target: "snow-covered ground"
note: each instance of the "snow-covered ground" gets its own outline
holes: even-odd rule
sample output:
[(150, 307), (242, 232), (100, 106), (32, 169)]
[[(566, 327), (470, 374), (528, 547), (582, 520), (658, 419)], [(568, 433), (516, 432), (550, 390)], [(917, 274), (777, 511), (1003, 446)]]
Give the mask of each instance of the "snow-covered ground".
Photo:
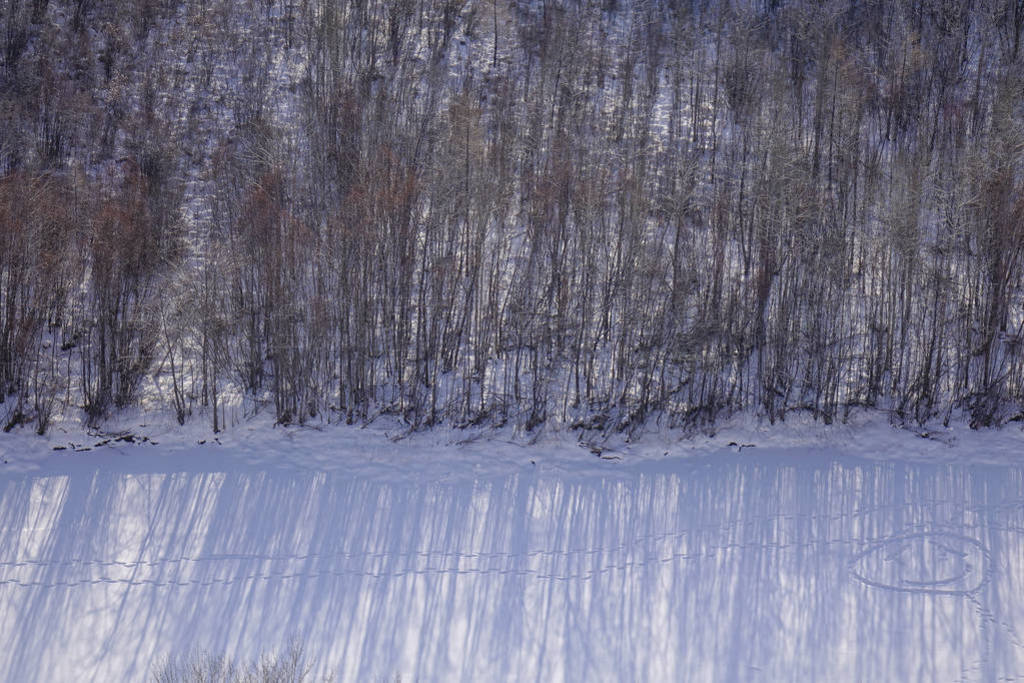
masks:
[(864, 418), (855, 424), (829, 427), (801, 424), (770, 428), (740, 421), (709, 435), (681, 440), (678, 435), (651, 432), (634, 444), (619, 440), (597, 454), (570, 434), (543, 435), (532, 444), (503, 433), (441, 431), (404, 436), (399, 424), (286, 430), (257, 419), (214, 438), (195, 429), (125, 423), (135, 443), (59, 425), (46, 437), (0, 434), (0, 681), (146, 681), (157, 658), (199, 648), (243, 659), (299, 641), (319, 671), (335, 671), (338, 680), (582, 680), (869, 681), (1021, 679), (1024, 671), (1024, 435), (1019, 426), (980, 432), (957, 429), (921, 433), (891, 428), (884, 419)]

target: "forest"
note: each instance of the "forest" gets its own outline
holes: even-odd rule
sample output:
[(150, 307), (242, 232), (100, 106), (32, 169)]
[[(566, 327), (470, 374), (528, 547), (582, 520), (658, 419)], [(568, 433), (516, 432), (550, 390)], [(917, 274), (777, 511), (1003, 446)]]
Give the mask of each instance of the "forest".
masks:
[(1024, 0), (561, 0), (0, 0), (0, 428), (47, 430), (56, 415), (75, 415), (95, 426), (124, 409), (171, 411), (178, 421), (205, 420), (217, 431), (264, 410), (281, 423), (361, 422), (393, 414), (416, 430), (440, 424), (633, 431), (651, 423), (691, 430), (744, 411), (775, 423), (798, 411), (830, 424), (861, 408), (884, 411), (898, 424), (961, 421), (984, 428), (1024, 417)]

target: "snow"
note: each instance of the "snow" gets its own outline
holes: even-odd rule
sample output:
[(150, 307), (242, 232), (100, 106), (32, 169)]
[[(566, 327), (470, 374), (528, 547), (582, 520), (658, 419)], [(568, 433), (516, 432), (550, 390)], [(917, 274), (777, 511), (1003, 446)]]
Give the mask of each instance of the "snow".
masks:
[(991, 680), (1024, 676), (1024, 434), (1018, 426), (975, 432), (960, 428), (909, 431), (867, 414), (846, 425), (824, 426), (798, 420), (772, 427), (741, 419), (700, 437), (658, 431), (593, 447), (564, 432), (529, 437), (511, 432), (442, 430), (410, 434), (396, 421), (362, 427), (276, 428), (259, 416), (222, 434), (124, 418), (113, 435), (90, 434), (70, 423), (59, 423), (46, 438), (16, 432), (0, 439), (0, 681), (148, 680), (159, 657), (202, 649), (244, 659), (300, 642), (319, 673), (334, 672), (338, 680), (877, 680)]

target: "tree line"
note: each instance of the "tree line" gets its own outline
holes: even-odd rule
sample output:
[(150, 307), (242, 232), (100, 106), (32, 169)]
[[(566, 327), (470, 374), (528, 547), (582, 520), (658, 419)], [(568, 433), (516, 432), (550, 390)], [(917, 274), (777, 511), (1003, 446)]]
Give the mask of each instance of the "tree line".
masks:
[(799, 410), (831, 423), (859, 407), (882, 408), (900, 422), (963, 419), (979, 427), (1021, 418), (1024, 407), (1024, 75), (1020, 45), (1024, 13), (1022, 0), (786, 1), (755, 2), (428, 0), (149, 0), (137, 4), (4, 0), (0, 92), (0, 427), (32, 423), (42, 434), (55, 413), (79, 409), (95, 425), (122, 407), (171, 408), (182, 423), (201, 413), (219, 431), (237, 410), (270, 410), (281, 423), (401, 416), (413, 427), (511, 424), (529, 431), (545, 423), (604, 431), (638, 429), (651, 420), (689, 428), (744, 410), (778, 421)]

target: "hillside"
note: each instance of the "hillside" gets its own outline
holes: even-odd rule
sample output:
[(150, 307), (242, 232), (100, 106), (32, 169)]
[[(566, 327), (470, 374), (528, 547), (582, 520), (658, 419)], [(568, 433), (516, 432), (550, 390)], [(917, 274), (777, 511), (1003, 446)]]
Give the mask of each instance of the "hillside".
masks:
[(693, 429), (741, 412), (778, 422), (796, 410), (831, 424), (861, 406), (885, 411), (895, 423), (962, 421), (978, 428), (1021, 418), (1024, 407), (1024, 74), (1020, 46), (1024, 9), (1020, 2), (752, 2), (425, 0), (334, 2), (326, 0), (146, 0), (139, 2), (2, 0), (0, 25), (0, 428), (46, 431), (57, 414), (97, 426), (124, 410), (172, 412), (181, 424), (199, 420), (218, 431), (265, 411), (279, 423), (362, 422), (391, 414), (416, 430), (436, 424), (572, 428), (603, 435), (651, 424)]

